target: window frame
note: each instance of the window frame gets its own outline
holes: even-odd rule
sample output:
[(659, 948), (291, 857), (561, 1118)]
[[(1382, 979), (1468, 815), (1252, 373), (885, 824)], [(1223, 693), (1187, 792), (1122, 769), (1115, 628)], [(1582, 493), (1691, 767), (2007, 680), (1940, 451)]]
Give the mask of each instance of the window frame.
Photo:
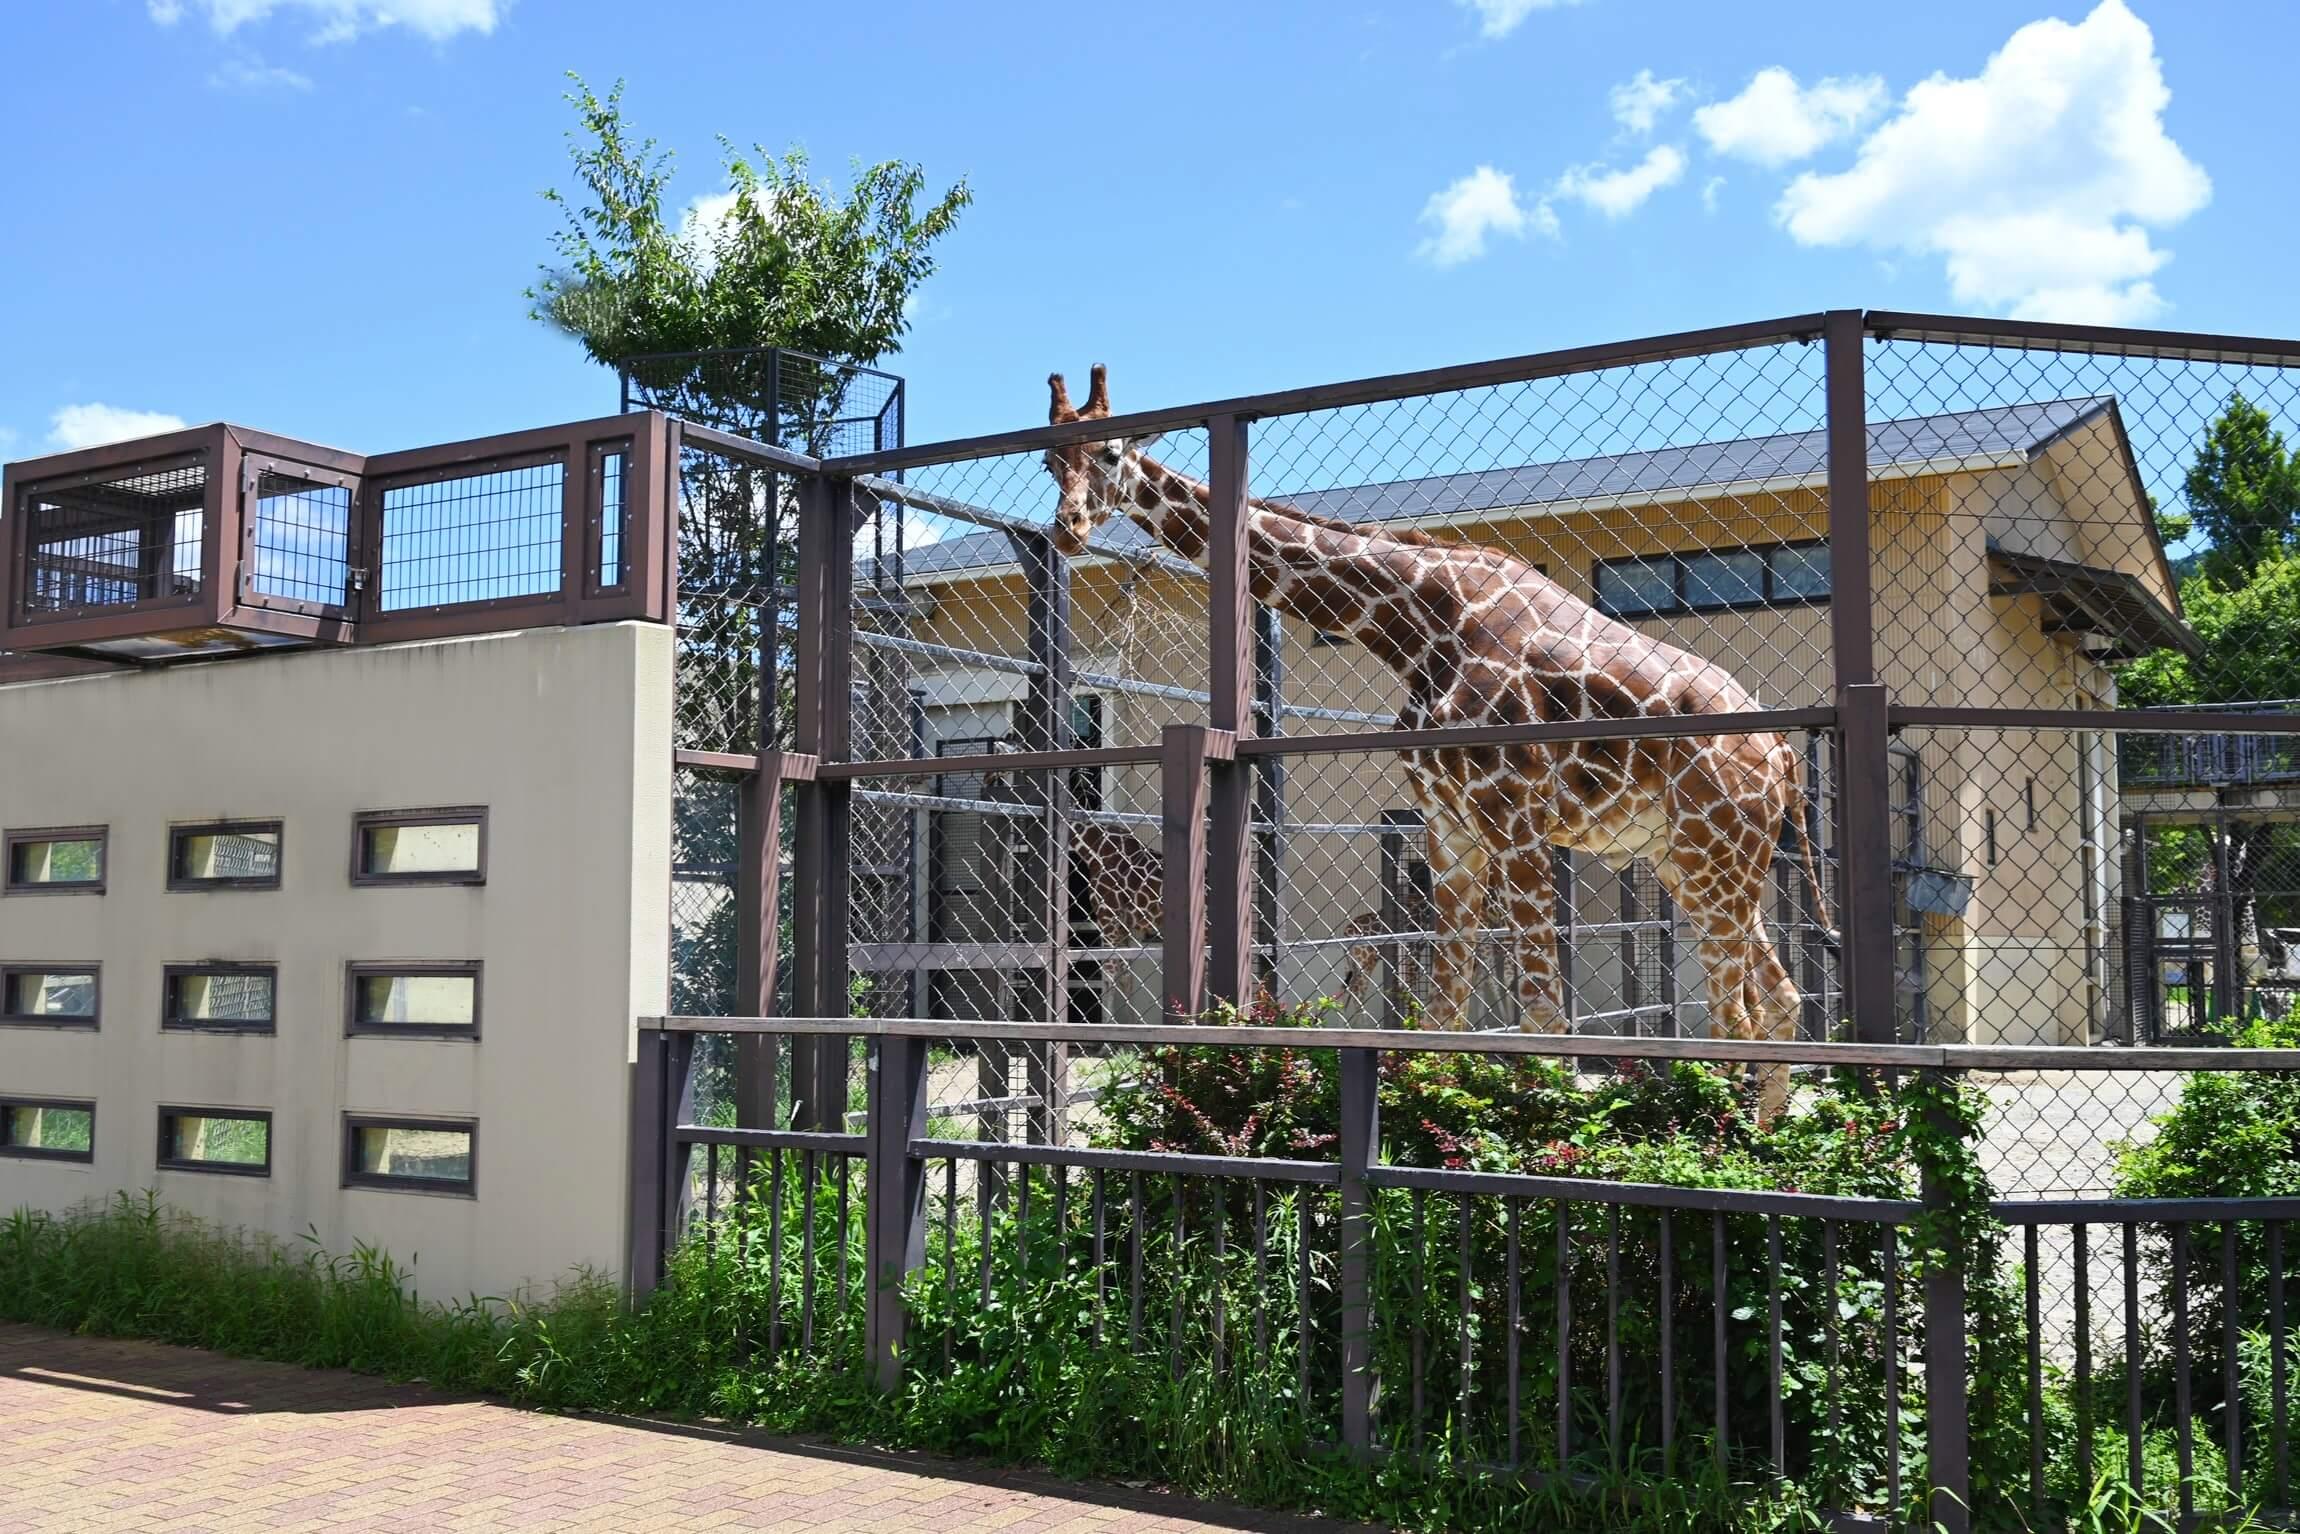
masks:
[[(484, 1017), (484, 961), (348, 961), (345, 965), (344, 1037), (351, 1038), (416, 1038), (478, 1041)], [(378, 975), (418, 978), (467, 977), (472, 981), (472, 1018), (469, 1024), (413, 1023), (380, 1023), (362, 1020), (359, 1014), (360, 979)]]
[[(271, 1175), (274, 1149), (273, 1135), (274, 1115), (270, 1109), (207, 1107), (196, 1105), (162, 1103), (157, 1110), (156, 1170), (267, 1178)], [(195, 1160), (169, 1156), (170, 1119), (184, 1116), (260, 1121), (264, 1127), (264, 1161), (260, 1164)]]
[[(163, 1033), (204, 1033), (261, 1036), (271, 1036), (277, 1033), (279, 970), (277, 961), (216, 960), (163, 964), (162, 975), (160, 1028)], [(260, 1022), (222, 1019), (194, 1019), (178, 1017), (174, 1005), (176, 983), (181, 979), (200, 975), (266, 975), (272, 982), (272, 1014)]]
[[(108, 825), (75, 826), (11, 829), (0, 835), (0, 895), (105, 895), (110, 870)], [(16, 877), (17, 849), (26, 843), (94, 840), (98, 845), (99, 872), (94, 880), (56, 881), (19, 881)]]
[[(1700, 616), (1827, 606), (1834, 598), (1834, 572), (1831, 568), (1831, 592), (1823, 595), (1784, 594), (1778, 591), (1775, 556), (1781, 552), (1829, 547), (1826, 536), (1769, 543), (1669, 550), (1649, 555), (1628, 555), (1592, 561), (1590, 579), (1591, 604), (1603, 615), (1628, 623), (1646, 618)], [(1687, 595), (1687, 562), (1702, 555), (1756, 554), (1762, 558), (1762, 599), (1694, 604)], [(1672, 604), (1666, 607), (1650, 607), (1628, 612), (1615, 610), (1604, 598), (1600, 582), (1602, 572), (1609, 567), (1666, 565), (1671, 575)]]
[(86, 1111), (89, 1117), (89, 1148), (85, 1152), (49, 1147), (21, 1145), (6, 1139), (4, 1133), (4, 1116), (0, 1116), (0, 1155), (30, 1160), (44, 1160), (86, 1165), (94, 1162), (97, 1127), (97, 1102), (93, 1099), (75, 1099), (21, 1095), (0, 1095), (0, 1109), (17, 1108), (60, 1108)]
[[(359, 812), (353, 817), (349, 883), (358, 888), (445, 886), (484, 886), (487, 881), (489, 854), (489, 814), (486, 806), (456, 806), (437, 808)], [(376, 828), (458, 824), (476, 824), (477, 844), (475, 866), (469, 869), (413, 872), (396, 874), (368, 872), (365, 865), (366, 835)]]
[[(15, 1028), (50, 1028), (96, 1032), (100, 1027), (103, 1008), (103, 978), (101, 962), (61, 961), (10, 961), (0, 964), (0, 1026)], [(92, 1012), (85, 1016), (19, 1014), (9, 1010), (16, 977), (26, 974), (86, 973), (91, 976), (94, 995)]]
[[(340, 1155), (341, 1187), (381, 1191), (431, 1193), (476, 1199), (478, 1119), (424, 1118), (347, 1111), (343, 1114)], [(401, 1128), (421, 1131), (465, 1133), (467, 1140), (468, 1175), (462, 1180), (367, 1173), (358, 1170), (358, 1134), (363, 1128)]]
[[(282, 886), (285, 844), (283, 820), (247, 819), (174, 824), (168, 828), (166, 891), (171, 892), (211, 892), (279, 890)], [(196, 878), (182, 873), (178, 854), (183, 841), (192, 836), (268, 832), (274, 836), (274, 869), (269, 877), (248, 877)]]

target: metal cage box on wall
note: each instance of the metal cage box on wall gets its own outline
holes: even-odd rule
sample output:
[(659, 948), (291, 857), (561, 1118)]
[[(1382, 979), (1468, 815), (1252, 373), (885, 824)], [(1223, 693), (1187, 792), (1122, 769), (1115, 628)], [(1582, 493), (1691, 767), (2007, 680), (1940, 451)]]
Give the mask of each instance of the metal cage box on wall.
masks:
[(0, 598), (0, 649), (153, 662), (298, 646), (379, 642), (521, 626), (664, 617), (668, 610), (669, 458), (665, 417), (645, 412), (369, 457), (221, 423), (12, 464), (6, 470), (0, 536), (7, 560)]

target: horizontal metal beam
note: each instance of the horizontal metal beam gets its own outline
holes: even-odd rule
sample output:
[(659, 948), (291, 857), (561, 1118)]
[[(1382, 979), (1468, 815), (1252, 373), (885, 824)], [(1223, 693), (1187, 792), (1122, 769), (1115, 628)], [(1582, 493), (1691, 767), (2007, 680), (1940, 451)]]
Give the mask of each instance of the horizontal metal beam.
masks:
[(1199, 426), (1214, 415), (1231, 415), (1245, 420), (1364, 404), (1706, 355), (1819, 337), (1822, 315), (1814, 314), (1545, 352), (1106, 417), (824, 460), (828, 472), (857, 475), (1036, 451), (1073, 442), (1107, 440)]
[(1523, 744), (1533, 745), (1610, 739), (1677, 738), (1773, 733), (1829, 728), (1836, 722), (1834, 708), (1747, 711), (1727, 714), (1640, 716), (1631, 718), (1579, 719), (1511, 725), (1466, 726), (1247, 739), (1238, 742), (1238, 756), (1292, 756), (1364, 751), (1424, 750)]
[(2090, 710), (1960, 707), (1891, 706), (1887, 720), (1892, 728), (2030, 729), (2072, 731), (2195, 735), (2300, 735), (2300, 712), (2279, 714), (2185, 710)]
[(1696, 1188), (1655, 1184), (1613, 1182), (1601, 1179), (1478, 1172), (1382, 1165), (1368, 1170), (1367, 1181), (1376, 1186), (1416, 1189), (1450, 1195), (1479, 1194), (1735, 1213), (1748, 1213), (1888, 1224), (1906, 1223), (1925, 1209), (1920, 1201), (1790, 1193), (1767, 1190)]
[[(997, 1141), (918, 1140), (911, 1141), (910, 1154), (926, 1160), (947, 1159), (1056, 1165), (1148, 1174), (1244, 1178), (1326, 1185), (1339, 1184), (1339, 1164), (1268, 1158), (1096, 1149)], [(930, 1110), (938, 1116), (946, 1110)]]
[(674, 1127), (672, 1134), (675, 1142), (690, 1145), (711, 1144), (811, 1151), (841, 1155), (863, 1155), (867, 1149), (867, 1137), (861, 1134), (809, 1131), (737, 1128), (686, 1124)]
[(2289, 1220), (2300, 1217), (2300, 1198), (2284, 1197), (2153, 1199), (2001, 1200), (1991, 1204), (1992, 1215), (2009, 1225), (2142, 1224), (2260, 1220)]
[(1727, 1064), (1778, 1063), (1813, 1066), (1982, 1071), (2068, 1070), (2093, 1072), (2300, 1071), (2300, 1048), (2279, 1049), (1872, 1044), (1799, 1040), (1675, 1039), (1492, 1032), (1246, 1025), (1063, 1023), (912, 1018), (640, 1017), (641, 1029), (703, 1033), (778, 1033), (1192, 1046), (1219, 1048), (1355, 1048), (1429, 1054), (1461, 1053), (1542, 1056), (1559, 1058), (1689, 1060)]
[(942, 757), (825, 763), (817, 771), (822, 780), (858, 780), (881, 777), (903, 777), (1135, 765), (1157, 762), (1160, 749), (1154, 744), (1135, 748), (1127, 746), (1063, 750), (980, 753)]
[[(674, 766), (749, 774), (758, 771), (759, 759), (757, 753), (719, 752), (679, 749), (674, 751)], [(779, 769), (779, 781), (814, 781), (821, 766), (818, 756), (805, 753), (775, 753)]]
[(1868, 331), (1879, 339), (2159, 357), (2174, 360), (2280, 367), (2300, 363), (2300, 341), (2240, 337), (2205, 333), (2139, 329), (1871, 310), (1863, 320)]
[(684, 447), (705, 447), (728, 456), (754, 460), (762, 466), (813, 475), (822, 472), (825, 462), (810, 456), (750, 438), (678, 418)]

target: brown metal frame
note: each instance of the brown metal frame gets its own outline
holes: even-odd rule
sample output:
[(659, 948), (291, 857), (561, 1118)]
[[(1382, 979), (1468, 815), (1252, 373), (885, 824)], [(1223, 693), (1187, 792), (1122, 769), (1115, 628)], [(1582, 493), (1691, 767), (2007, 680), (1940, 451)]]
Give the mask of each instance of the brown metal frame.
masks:
[[(0, 836), (0, 896), (35, 895), (101, 895), (107, 892), (109, 869), (109, 825), (10, 829)], [(29, 843), (92, 839), (99, 843), (99, 873), (97, 879), (86, 881), (16, 881), (17, 847)]]
[[(172, 825), (168, 828), (166, 891), (173, 892), (275, 891), (282, 887), (285, 865), (284, 820), (245, 820), (224, 820)], [(184, 838), (201, 835), (266, 833), (272, 834), (275, 838), (274, 872), (268, 877), (195, 878), (181, 873), (180, 844)]]
[[(487, 881), (489, 858), (489, 812), (486, 806), (457, 806), (436, 808), (358, 812), (354, 815), (349, 882), (357, 888), (440, 886), (484, 886)], [(374, 873), (367, 868), (367, 833), (376, 828), (457, 824), (477, 824), (477, 861), (472, 869), (431, 871), (403, 874)]]
[[(49, 1028), (63, 1030), (93, 1032), (100, 1028), (103, 1014), (103, 980), (101, 962), (57, 961), (10, 961), (0, 964), (0, 1026), (15, 1028)], [(85, 1016), (55, 1016), (19, 1014), (10, 1009), (10, 999), (17, 976), (26, 974), (86, 974), (92, 977), (93, 1005), (91, 1013)]]
[[(157, 1110), (158, 1139), (155, 1162), (155, 1170), (265, 1178), (271, 1176), (273, 1160), (273, 1112), (268, 1109), (234, 1108), (208, 1108), (186, 1104), (161, 1104)], [(223, 1120), (258, 1121), (264, 1125), (264, 1161), (258, 1164), (200, 1160), (171, 1155), (171, 1120), (188, 1115)]]
[[(340, 1162), (340, 1187), (404, 1193), (429, 1193), (468, 1198), (477, 1198), (478, 1144), (478, 1119), (432, 1118), (347, 1112), (342, 1115)], [(357, 1133), (362, 1128), (401, 1128), (430, 1132), (461, 1132), (467, 1136), (469, 1175), (463, 1180), (364, 1173), (357, 1169)]]
[(89, 1115), (89, 1149), (84, 1152), (47, 1147), (25, 1146), (8, 1139), (4, 1132), (5, 1114), (0, 1112), (0, 1155), (32, 1160), (44, 1160), (78, 1164), (91, 1164), (95, 1158), (97, 1107), (96, 1100), (9, 1095), (0, 1095), (0, 1110), (22, 1107), (43, 1109), (56, 1108), (84, 1111)]
[[(666, 623), (674, 612), (675, 424), (656, 412), (642, 412), (369, 457), (221, 423), (10, 464), (0, 486), (0, 650), (62, 652), (123, 640), (225, 631), (301, 644), (371, 644), (548, 626), (634, 620)], [(479, 473), (509, 461), (565, 462), (559, 584), (553, 593), (381, 611), (382, 498), (385, 490)], [(77, 614), (30, 615), (23, 608), (29, 553), (27, 520), (17, 510), (29, 494), (108, 479), (125, 471), (198, 461), (206, 468), (199, 592)], [(255, 583), (253, 496), (266, 469), (342, 486), (353, 492), (346, 533), (348, 589), (342, 603), (327, 604), (263, 592)], [(625, 453), (620, 579), (603, 583), (600, 458), (613, 450)], [(0, 678), (56, 673), (54, 658), (36, 671), (16, 654)]]
[[(275, 961), (208, 961), (163, 964), (160, 1028), (163, 1033), (197, 1033), (260, 1036), (271, 1036), (277, 1033), (279, 963)], [(195, 1019), (182, 1016), (176, 1011), (177, 983), (182, 979), (217, 975), (262, 975), (272, 980), (272, 1012), (261, 1020)]]
[[(483, 960), (462, 961), (347, 961), (344, 967), (344, 1036), (348, 1038), (400, 1038), (479, 1041), (483, 1019)], [(378, 976), (414, 978), (469, 978), (472, 989), (472, 1018), (469, 1024), (429, 1023), (386, 1023), (363, 1019), (360, 1013), (360, 980)]]

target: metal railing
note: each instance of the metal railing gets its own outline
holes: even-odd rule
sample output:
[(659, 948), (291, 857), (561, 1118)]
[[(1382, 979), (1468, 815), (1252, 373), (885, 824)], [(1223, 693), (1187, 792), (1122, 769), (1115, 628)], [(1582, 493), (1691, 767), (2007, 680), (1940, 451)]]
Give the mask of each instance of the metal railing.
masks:
[[(1824, 1493), (1842, 1526), (1887, 1526), (1928, 1486), (1932, 1516), (1954, 1522), (1971, 1499), (1977, 1462), (2007, 1497), (2042, 1515), (2056, 1486), (2126, 1475), (2145, 1506), (2187, 1516), (2221, 1492), (2189, 1474), (2206, 1437), (2222, 1458), (2228, 1497), (2290, 1508), (2284, 1232), (2300, 1198), (1998, 1199), (2002, 1267), (1968, 1274), (1936, 1249), (1919, 1271), (1920, 1223), (1951, 1194), (1914, 1168), (1901, 1196), (1664, 1184), (1402, 1164), (1387, 1153), (1377, 1087), (1407, 1055), (1553, 1061), (1586, 1074), (1677, 1063), (1852, 1070), (1876, 1093), (1897, 1073), (1992, 1082), (2037, 1072), (2295, 1071), (2300, 1049), (2150, 1050), (1586, 1038), (1272, 1026), (969, 1024), (937, 1019), (655, 1018), (641, 1020), (631, 1265), (643, 1291), (683, 1241), (700, 1242), (703, 1281), (746, 1296), (727, 1317), (759, 1358), (796, 1354), (867, 1371), (888, 1389), (969, 1363), (960, 1315), (978, 1296), (1184, 1373), (1294, 1380), (1301, 1448), (1422, 1455), (1447, 1442), (1460, 1463), (1539, 1478), (1699, 1457), (1797, 1479)], [(1053, 1045), (1331, 1056), (1340, 1081), (1332, 1137), (1314, 1152), (1282, 1156), (1111, 1148), (1061, 1132), (1010, 1140), (980, 1102), (943, 1102), (930, 1049), (1043, 1051)], [(690, 1073), (697, 1039), (716, 1033), (761, 1041), (770, 1063), (799, 1043), (863, 1039), (867, 1104), (835, 1131), (693, 1123)], [(2237, 1375), (2255, 1333), (2273, 1377), (2273, 1402), (2257, 1417)], [(2169, 1434), (2184, 1469), (2176, 1482), (2142, 1463), (2150, 1432)], [(2026, 1398), (2008, 1418), (1990, 1393)]]
[[(2179, 499), (2216, 413), (2300, 410), (2300, 344), (2219, 337), (1838, 311), (1195, 405), (1076, 418), (984, 437), (832, 457), (776, 453), (792, 638), (762, 651), (754, 713), (777, 728), (682, 760), (746, 780), (735, 1013), (770, 995), (799, 1020), (729, 1027), (750, 1061), (726, 1129), (652, 1120), (671, 1145), (870, 1161), (907, 1210), (931, 1160), (950, 1178), (982, 1161), (1134, 1176), (1067, 1145), (1073, 1050), (1145, 1041), (1132, 1029), (1274, 994), (1358, 993), (1359, 1016), (1394, 1024), (1446, 997), (1446, 966), (1501, 929), (1503, 993), (1479, 1018), (1514, 1025), (1552, 1006), (1590, 1038), (1324, 1031), (1315, 1044), (1228, 1030), (1238, 1048), (1432, 1049), (1934, 1070), (2046, 1080), (2026, 1141), (1998, 1149), (2021, 1192), (2063, 1197), (1997, 1209), (2078, 1306), (2054, 1326), (2093, 1346), (2087, 1225), (2114, 1225), (2125, 1247), (2214, 1219), (2280, 1230), (2284, 1205), (2087, 1206), (2110, 1180), (2096, 1107), (2123, 1133), (2145, 1131), (2165, 1071), (2198, 1068), (2179, 1050), (2073, 1052), (1904, 1040), (2133, 1039), (2171, 969), (2140, 973), (2121, 915), (2134, 884), (2119, 855), (2121, 794), (2175, 771), (2276, 772), (2300, 715), (2248, 707), (2113, 710), (2114, 666), (2155, 650), (2200, 651), (2149, 504)], [(1797, 1008), (1736, 1016), (1731, 954), (1685, 897), (1696, 869), (1602, 826), (1572, 830), (1570, 855), (1517, 858), (1517, 908), (1447, 873), (1465, 836), (1501, 863), (1516, 853), (1491, 806), (1427, 814), (1394, 784), (1438, 774), (1557, 775), (1535, 809), (1598, 794), (1623, 764), (1701, 757), (1769, 736), (1808, 800), (1758, 818), (1767, 869), (1733, 933), (1761, 932)], [(1509, 580), (1561, 619), (1544, 633), (1667, 642), (1653, 673), (1708, 662), (1706, 703), (1598, 696), (1602, 666), (1560, 663), (1539, 694), (1435, 711), (1375, 621), (1322, 610), (1284, 577), (1283, 519), (1334, 563), (1360, 538), (1420, 561), (1513, 559)], [(1847, 1229), (1905, 1230), (1913, 1214), (1527, 1184), (1458, 1184), (1380, 1165), (1373, 1125), (1341, 1125), (1360, 1171), (1269, 1171), (1273, 1185), (1655, 1209), (1732, 1221), (1817, 1220), (1812, 1260), (1848, 1259)], [(854, 1096), (843, 1037), (872, 1039), (874, 1095), (907, 1081), (927, 1038), (1030, 1039), (1028, 1051), (988, 1051), (964, 1098), (1034, 1103), (996, 1152), (955, 1150), (873, 1096), (864, 1134), (837, 1136)], [(1084, 829), (1121, 833), (1157, 881), (1151, 901), (1074, 894)], [(1115, 457), (1133, 500), (1083, 540), (1049, 522), (1058, 494)], [(1949, 1295), (1896, 1296), (1930, 1347), (1953, 1310)], [(658, 1094), (700, 1021), (654, 1029)], [(1666, 1016), (1669, 1031), (1773, 1034), (1763, 1039), (1621, 1037)], [(2213, 1069), (2291, 1069), (2293, 1061), (2209, 1050)], [(2285, 845), (2265, 820), (2226, 877)], [(1642, 889), (1610, 871), (1643, 859), (1666, 877)], [(1167, 604), (1148, 642), (1137, 619), (1143, 590)], [(668, 1183), (641, 1229), (659, 1257)], [(772, 1117), (773, 1081), (788, 1082), (795, 1118)], [(2184, 1394), (2170, 1410), (2183, 1441), (2198, 1431)], [(741, 454), (737, 440), (694, 428), (686, 439)], [(1926, 1428), (1963, 1442), (1943, 1400)], [(1177, 1164), (1155, 1176), (1262, 1175)], [(2080, 1138), (2094, 1165), (2047, 1163)], [(873, 1338), (901, 1324), (877, 1297)], [(1332, 1355), (1336, 1390), (1365, 1372)], [(1360, 1433), (1337, 1395), (1334, 1433)]]

